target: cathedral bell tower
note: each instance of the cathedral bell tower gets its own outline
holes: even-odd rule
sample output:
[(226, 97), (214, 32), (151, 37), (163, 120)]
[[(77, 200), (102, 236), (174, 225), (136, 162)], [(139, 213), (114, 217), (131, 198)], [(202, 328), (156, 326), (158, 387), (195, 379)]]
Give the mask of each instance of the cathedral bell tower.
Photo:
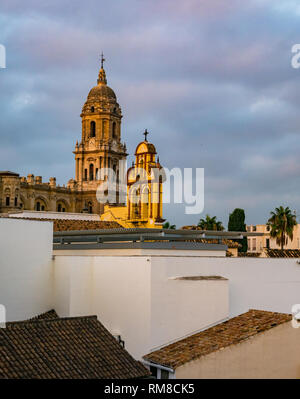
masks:
[(84, 192), (89, 193), (91, 198), (82, 198), (86, 201), (93, 201), (93, 212), (100, 206), (95, 203), (96, 199), (95, 192), (100, 182), (106, 177), (97, 172), (104, 168), (110, 168), (114, 170), (118, 183), (119, 169), (119, 160), (125, 160), (127, 156), (125, 144), (121, 143), (121, 123), (122, 113), (115, 94), (113, 90), (107, 85), (107, 79), (103, 64), (105, 60), (102, 53), (101, 58), (101, 68), (98, 76), (97, 85), (91, 89), (83, 106), (81, 115), (82, 121), (82, 135), (81, 142), (75, 146), (75, 179), (77, 184), (78, 190), (83, 192), (83, 197), (85, 197)]

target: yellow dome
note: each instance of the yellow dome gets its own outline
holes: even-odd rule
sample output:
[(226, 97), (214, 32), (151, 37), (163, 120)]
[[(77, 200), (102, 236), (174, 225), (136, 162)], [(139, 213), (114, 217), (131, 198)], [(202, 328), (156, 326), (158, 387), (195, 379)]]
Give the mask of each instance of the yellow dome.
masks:
[(148, 154), (156, 154), (156, 150), (155, 146), (147, 141), (142, 141), (144, 142), (139, 143), (137, 147), (136, 148), (135, 155), (147, 153)]

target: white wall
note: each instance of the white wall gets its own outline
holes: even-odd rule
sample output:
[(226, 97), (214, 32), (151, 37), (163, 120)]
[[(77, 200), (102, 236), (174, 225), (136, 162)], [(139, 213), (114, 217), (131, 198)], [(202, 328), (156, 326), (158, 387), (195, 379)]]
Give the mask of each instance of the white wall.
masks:
[(300, 266), (297, 262), (297, 259), (261, 258), (189, 258), (165, 257), (159, 259), (160, 268), (164, 271), (167, 278), (176, 275), (193, 275), (197, 274), (208, 275), (220, 275), (229, 279), (230, 316), (234, 316), (242, 313), (252, 308), (276, 311), (286, 313), (290, 313), (292, 304), (300, 303)]
[(25, 218), (48, 219), (56, 219), (87, 220), (93, 220), (100, 221), (100, 217), (99, 214), (76, 213), (66, 212), (36, 211), (32, 211), (26, 210), (21, 212), (11, 213), (7, 216), (14, 218)]
[[(191, 275), (188, 270), (178, 273), (169, 274), (167, 269), (164, 267), (165, 262), (162, 258), (152, 257), (151, 263), (151, 350), (182, 338), (197, 332), (202, 329), (225, 320), (229, 314), (229, 303), (228, 280), (181, 280), (169, 279), (171, 277)], [(172, 270), (172, 264), (173, 260), (170, 258), (166, 264), (170, 263)], [(198, 271), (195, 275), (199, 275)]]
[[(120, 334), (125, 341), (126, 348), (134, 357), (138, 358), (156, 348), (222, 321), (228, 315), (228, 283), (229, 285), (229, 316), (240, 314), (252, 308), (290, 313), (293, 303), (300, 303), (300, 265), (293, 259), (235, 258), (168, 256), (103, 256), (100, 250), (98, 256), (76, 256), (77, 251), (73, 251), (74, 255), (63, 255), (66, 251), (56, 251), (54, 266), (55, 270), (55, 307), (61, 316), (95, 314), (112, 333)], [(197, 281), (173, 280), (169, 278), (180, 276), (195, 276), (198, 275), (218, 275), (226, 278), (230, 281)]]
[(155, 348), (194, 332), (225, 319), (228, 315), (228, 281), (180, 281), (168, 280), (163, 269), (161, 274), (160, 258), (140, 256), (74, 256), (56, 255), (54, 264), (55, 286), (55, 307), (60, 316), (74, 316), (90, 314), (96, 314), (101, 321), (113, 334), (120, 335), (125, 342), (126, 348), (134, 357), (139, 358)]
[(290, 321), (253, 336), (249, 339), (242, 341), (238, 344), (229, 346), (184, 364), (176, 369), (175, 377), (179, 379), (181, 378), (226, 379), (246, 379), (250, 378), (259, 379), (263, 378), (268, 379), (284, 379), (289, 378), (296, 379), (300, 379), (300, 347), (299, 343), (300, 335), (300, 329), (293, 328)]
[(26, 319), (53, 308), (52, 297), (53, 280), (52, 269), (52, 239), (53, 231), (51, 222), (43, 222), (0, 218), (0, 304), (5, 305), (6, 311), (7, 321)]
[(133, 356), (140, 357), (144, 354), (144, 348), (150, 346), (150, 262), (144, 257), (60, 256), (55, 256), (54, 268), (55, 282), (54, 296), (55, 300), (55, 307), (60, 316), (72, 316), (96, 314), (101, 321), (110, 332), (120, 334), (125, 343), (126, 348)]

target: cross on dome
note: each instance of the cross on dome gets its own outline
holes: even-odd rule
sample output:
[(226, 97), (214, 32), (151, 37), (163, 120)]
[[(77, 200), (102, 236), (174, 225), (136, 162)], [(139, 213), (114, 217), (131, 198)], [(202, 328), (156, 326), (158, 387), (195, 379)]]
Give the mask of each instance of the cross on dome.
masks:
[(101, 57), (101, 68), (103, 68), (103, 63), (106, 61), (104, 57), (103, 51), (102, 50)]
[(147, 138), (147, 136), (149, 133), (146, 128), (145, 131), (143, 134), (145, 136), (145, 140), (143, 141), (148, 141)]

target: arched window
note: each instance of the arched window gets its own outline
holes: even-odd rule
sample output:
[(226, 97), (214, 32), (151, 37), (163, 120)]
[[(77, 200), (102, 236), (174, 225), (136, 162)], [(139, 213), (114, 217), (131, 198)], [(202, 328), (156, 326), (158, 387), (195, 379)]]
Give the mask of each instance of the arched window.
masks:
[(95, 110), (94, 106), (93, 105), (90, 110), (93, 114)]
[(85, 169), (84, 172), (84, 180), (87, 181), (87, 169)]
[(10, 198), (8, 195), (6, 198), (6, 206), (10, 206)]
[(112, 137), (115, 138), (117, 137), (116, 128), (116, 122), (113, 122), (112, 129)]
[(90, 137), (95, 137), (96, 129), (96, 125), (95, 121), (91, 121), (90, 126)]
[(89, 169), (89, 180), (94, 180), (94, 165), (92, 164), (90, 164)]
[(66, 211), (65, 204), (63, 202), (59, 202), (57, 205), (57, 211), (60, 212), (64, 212)]
[(46, 211), (46, 204), (44, 200), (40, 198), (38, 198), (36, 203), (35, 204), (35, 210), (38, 211)]
[(149, 191), (148, 187), (146, 187), (143, 189), (142, 198), (142, 218), (146, 219), (148, 218), (149, 208)]

